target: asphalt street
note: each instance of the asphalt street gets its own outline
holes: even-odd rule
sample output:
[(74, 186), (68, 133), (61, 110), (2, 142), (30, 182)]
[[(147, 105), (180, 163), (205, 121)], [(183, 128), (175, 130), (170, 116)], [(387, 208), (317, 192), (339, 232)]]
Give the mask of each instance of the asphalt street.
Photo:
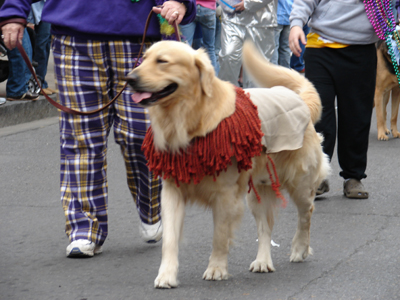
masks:
[(271, 249), (276, 272), (264, 274), (251, 273), (248, 269), (251, 262), (255, 259), (257, 248), (256, 226), (250, 212), (246, 211), (234, 245), (229, 256), (229, 280), (215, 282), (202, 280), (202, 275), (206, 268), (211, 251), (212, 231), (212, 213), (196, 206), (188, 208), (185, 220), (184, 237), (180, 249), (179, 287), (171, 290), (154, 289), (153, 284), (158, 271), (161, 257), (161, 243), (148, 245), (139, 238), (139, 218), (127, 187), (123, 162), (118, 148), (110, 135), (108, 158), (109, 192), (109, 235), (105, 243), (103, 254), (89, 259), (69, 259), (64, 255), (68, 240), (64, 232), (64, 216), (59, 197), (59, 139), (57, 118), (49, 118), (0, 129), (0, 299), (4, 300), (107, 299), (287, 299), (315, 299), (319, 300), (358, 299), (400, 299), (400, 186), (399, 181), (400, 159), (400, 139), (391, 139), (385, 142), (377, 140), (376, 120), (371, 129), (367, 172), (368, 178), (363, 181), (370, 193), (369, 200), (348, 200), (342, 194), (342, 180), (339, 176), (339, 167), (336, 159), (332, 161), (333, 172), (329, 179), (332, 189), (321, 201), (317, 201), (311, 228), (311, 245), (315, 252), (302, 263), (289, 263), (290, 245), (295, 232), (297, 215), (294, 205), (290, 203), (287, 208), (281, 210), (273, 232), (273, 241), (280, 245)]

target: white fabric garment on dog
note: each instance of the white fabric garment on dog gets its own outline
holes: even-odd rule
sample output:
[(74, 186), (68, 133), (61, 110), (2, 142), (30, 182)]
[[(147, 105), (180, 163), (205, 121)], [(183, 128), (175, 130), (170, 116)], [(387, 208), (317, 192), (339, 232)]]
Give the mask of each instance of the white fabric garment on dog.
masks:
[(258, 114), (261, 121), (261, 128), (264, 134), (262, 139), (262, 143), (267, 149), (267, 153), (274, 153), (286, 150), (295, 150), (301, 148), (303, 144), (304, 133), (310, 120), (310, 111), (308, 107), (298, 94), (282, 86), (267, 89), (263, 88), (245, 89), (245, 92), (250, 94), (251, 101), (258, 107)]

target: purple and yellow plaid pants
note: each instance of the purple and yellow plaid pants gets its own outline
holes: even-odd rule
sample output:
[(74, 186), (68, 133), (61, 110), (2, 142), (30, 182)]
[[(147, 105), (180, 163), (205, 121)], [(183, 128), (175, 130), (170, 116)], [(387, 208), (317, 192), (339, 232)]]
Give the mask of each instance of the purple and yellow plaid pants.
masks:
[[(102, 246), (107, 235), (107, 212), (108, 194), (107, 171), (107, 141), (111, 128), (113, 128), (115, 140), (119, 145), (125, 162), (128, 185), (138, 210), (141, 221), (150, 225), (160, 220), (160, 202), (161, 180), (154, 177), (146, 165), (147, 161), (141, 149), (142, 142), (150, 122), (147, 111), (133, 102), (130, 97), (131, 93), (126, 90), (110, 107), (98, 113), (86, 117), (59, 112), (61, 167), (60, 173), (61, 199), (66, 219), (66, 233), (71, 240), (86, 239)], [(54, 36), (52, 44), (56, 81), (60, 104), (80, 111), (90, 111), (104, 106), (123, 88), (125, 76), (133, 67), (141, 45), (127, 41), (103, 41), (83, 40), (67, 36)]]

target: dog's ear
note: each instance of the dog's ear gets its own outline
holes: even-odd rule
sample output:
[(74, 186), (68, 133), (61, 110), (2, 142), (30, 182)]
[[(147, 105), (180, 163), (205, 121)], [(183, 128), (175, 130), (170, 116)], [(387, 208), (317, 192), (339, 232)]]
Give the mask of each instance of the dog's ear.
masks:
[(215, 75), (215, 71), (207, 54), (204, 49), (201, 48), (195, 51), (195, 63), (199, 71), (202, 90), (205, 95), (209, 97), (213, 96), (212, 95), (212, 87), (213, 87), (212, 83), (214, 79)]

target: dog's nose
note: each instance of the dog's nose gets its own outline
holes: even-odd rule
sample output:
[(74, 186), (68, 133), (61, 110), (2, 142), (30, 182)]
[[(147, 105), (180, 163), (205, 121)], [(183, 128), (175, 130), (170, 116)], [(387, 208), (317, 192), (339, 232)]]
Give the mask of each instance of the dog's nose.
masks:
[(138, 82), (138, 77), (139, 79), (138, 75), (135, 74), (137, 73), (131, 72), (126, 76), (125, 80), (129, 83), (128, 84), (133, 87), (134, 87), (137, 82)]

